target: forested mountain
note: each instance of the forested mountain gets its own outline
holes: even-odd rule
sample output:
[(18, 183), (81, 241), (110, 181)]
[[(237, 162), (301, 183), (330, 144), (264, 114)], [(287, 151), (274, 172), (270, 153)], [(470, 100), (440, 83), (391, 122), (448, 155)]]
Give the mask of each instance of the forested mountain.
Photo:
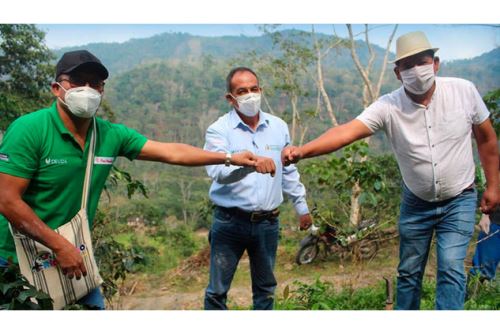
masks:
[[(273, 46), (271, 36), (265, 35), (256, 37), (240, 36), (208, 37), (195, 36), (185, 33), (164, 33), (147, 38), (139, 39), (132, 39), (123, 43), (94, 43), (82, 46), (78, 46), (59, 49), (54, 51), (58, 59), (65, 51), (84, 48), (97, 55), (110, 71), (111, 75), (127, 71), (138, 65), (162, 60), (181, 61), (196, 61), (205, 56), (211, 56), (218, 60), (226, 60), (254, 52), (258, 54), (279, 53)], [(348, 49), (343, 49), (339, 52), (333, 53), (325, 60), (325, 65), (334, 62), (341, 67), (354, 68)], [(283, 36), (293, 36), (298, 35), (304, 38), (304, 32), (293, 30), (282, 31)], [(365, 48), (359, 52), (361, 60), (366, 61), (368, 54)], [(323, 34), (317, 34), (318, 39), (328, 39), (333, 37)], [(381, 55), (383, 50), (379, 47), (374, 45), (374, 51)], [(364, 42), (360, 41), (358, 45), (363, 46)]]
[[(167, 60), (174, 62), (197, 62), (206, 57), (212, 57), (219, 62), (252, 53), (259, 55), (271, 53), (276, 55), (280, 52), (274, 47), (270, 35), (265, 35), (256, 37), (240, 36), (208, 37), (195, 36), (185, 33), (164, 33), (147, 38), (133, 39), (123, 43), (97, 43), (53, 50), (58, 59), (63, 52), (80, 48), (85, 48), (97, 55), (110, 70), (111, 78), (120, 73), (129, 71), (138, 65)], [(475, 82), (482, 95), (500, 84), (500, 47), (472, 59), (448, 61), (442, 58), (441, 75), (462, 77)], [(324, 67), (335, 65), (338, 69), (355, 70), (348, 48), (343, 48), (329, 54), (324, 61)], [(366, 62), (368, 57), (366, 42), (359, 40), (358, 45), (359, 55), (362, 62)], [(379, 62), (383, 53), (383, 49), (373, 44)], [(283, 32), (284, 36), (296, 34), (296, 29)], [(330, 39), (333, 37), (323, 34), (317, 34), (319, 39)], [(391, 65), (387, 71), (392, 72)], [(389, 58), (391, 59), (395, 56), (391, 54)]]
[[(124, 43), (101, 43), (56, 50), (57, 57), (69, 49), (85, 48), (97, 55), (112, 73), (106, 85), (105, 98), (113, 110), (117, 122), (123, 123), (156, 140), (188, 143), (202, 147), (206, 128), (220, 116), (228, 111), (229, 107), (225, 99), (225, 77), (233, 66), (248, 66), (257, 69), (269, 106), (263, 102), (263, 111), (272, 111), (291, 125), (292, 116), (288, 82), (272, 69), (275, 60), (285, 61), (284, 51), (275, 45), (270, 35), (259, 37), (234, 36), (228, 37), (202, 37), (178, 33), (167, 33), (144, 39), (134, 39)], [(145, 182), (160, 203), (168, 202), (171, 213), (180, 216), (181, 208), (205, 198), (209, 182), (203, 168), (190, 169), (140, 162), (122, 165), (136, 177)], [(334, 111), (339, 122), (343, 123), (355, 117), (362, 111), (363, 82), (353, 62), (346, 44), (332, 50), (323, 60), (323, 69), (325, 89), (332, 100)], [(304, 142), (312, 139), (332, 125), (323, 105), (317, 113), (318, 92), (313, 76), (315, 62), (308, 64), (307, 71), (297, 70), (295, 76), (298, 92), (297, 106), (301, 113), (301, 120)], [(449, 62), (443, 61), (441, 75), (463, 77), (474, 82), (482, 94), (499, 86), (499, 48), (474, 59)], [(393, 73), (393, 66), (389, 63), (380, 94), (386, 93), (400, 86)], [(288, 30), (283, 36), (307, 48), (311, 48), (311, 39), (307, 34)], [(389, 152), (389, 146), (381, 133), (369, 144), (373, 153)], [(372, 46), (377, 56), (372, 73), (374, 79), (378, 74), (384, 50), (377, 46)], [(362, 63), (367, 64), (368, 50), (364, 41), (357, 41), (358, 51)], [(198, 183), (192, 186), (198, 190), (184, 193), (192, 195), (179, 198), (186, 184), (196, 179)], [(157, 208), (162, 205), (146, 201), (140, 204)], [(318, 34), (317, 37), (327, 42), (331, 37)], [(196, 213), (198, 209), (193, 207), (192, 214)]]
[(484, 95), (488, 91), (500, 87), (500, 47), (472, 59), (458, 60), (447, 62), (443, 59), (445, 61), (440, 70), (440, 75), (445, 76), (461, 77), (470, 80), (475, 83), (480, 93)]
[[(226, 73), (235, 65), (243, 65), (259, 69), (264, 59), (281, 56), (281, 50), (274, 48), (270, 36), (254, 37), (200, 37), (177, 33), (167, 33), (144, 39), (136, 39), (123, 43), (102, 43), (83, 46), (98, 55), (110, 70), (111, 76), (106, 87), (106, 96), (117, 116), (117, 120), (137, 129), (149, 137), (162, 140), (187, 142), (199, 146), (203, 144), (204, 133), (208, 125), (229, 109), (224, 97)], [(348, 48), (336, 48), (322, 61), (326, 90), (333, 100), (334, 108), (340, 123), (354, 118), (362, 109), (362, 81), (354, 66)], [(456, 76), (472, 80), (483, 94), (499, 85), (499, 48), (473, 59), (442, 63), (441, 75)], [(282, 90), (276, 89), (280, 84), (280, 78), (267, 71), (259, 71), (260, 78), (270, 105), (275, 113), (290, 123), (291, 117), (290, 101)], [(314, 80), (303, 74), (296, 74), (302, 76), (299, 80), (303, 94), (297, 103), (302, 110), (311, 110), (316, 106), (317, 95)], [(304, 139), (311, 139), (331, 125), (324, 114), (307, 118), (307, 112), (305, 118), (310, 126)], [(386, 93), (398, 87), (400, 83), (395, 78), (390, 63), (386, 70), (385, 80), (381, 93)], [(358, 46), (361, 62), (367, 62), (368, 53), (365, 42), (359, 41)], [(379, 62), (384, 52), (380, 47), (373, 46)], [(379, 67), (376, 61), (374, 73), (378, 73)], [(58, 54), (69, 49), (57, 50)], [(297, 32), (287, 31), (290, 36)], [(318, 35), (324, 39), (329, 36)]]

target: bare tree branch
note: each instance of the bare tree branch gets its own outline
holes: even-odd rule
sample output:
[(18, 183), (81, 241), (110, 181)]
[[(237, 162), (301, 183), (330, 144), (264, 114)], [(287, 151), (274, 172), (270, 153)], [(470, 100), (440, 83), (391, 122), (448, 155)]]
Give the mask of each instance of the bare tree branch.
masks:
[(311, 35), (313, 40), (313, 44), (316, 52), (316, 63), (317, 85), (320, 92), (329, 116), (331, 120), (333, 126), (337, 126), (338, 122), (335, 116), (333, 106), (328, 94), (327, 93), (324, 84), (322, 65), (321, 61), (322, 57), (320, 47), (315, 34), (314, 26), (313, 24)]
[(375, 92), (376, 90), (376, 94), (377, 98), (379, 96), (383, 80), (388, 61), (388, 57), (390, 52), (390, 48), (397, 29), (398, 28), (398, 24), (396, 24), (388, 40), (388, 41), (385, 52), (384, 57), (382, 64), (382, 68), (379, 77), (376, 87)]
[(356, 67), (361, 75), (365, 85), (366, 85), (368, 90), (369, 96), (374, 96), (372, 88), (369, 77), (362, 65), (357, 54), (356, 49), (354, 37), (352, 30), (352, 26), (351, 24), (347, 24), (347, 26), (351, 43), (350, 52), (351, 50), (351, 55)]

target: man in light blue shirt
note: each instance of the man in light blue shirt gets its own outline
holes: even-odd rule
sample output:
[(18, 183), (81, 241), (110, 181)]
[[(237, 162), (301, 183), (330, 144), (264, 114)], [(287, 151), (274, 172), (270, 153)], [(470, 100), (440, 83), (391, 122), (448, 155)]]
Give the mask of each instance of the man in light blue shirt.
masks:
[[(249, 151), (259, 156), (255, 167), (249, 168), (222, 167), (214, 166), (207, 167), (208, 174), (213, 180), (209, 195), (215, 205), (214, 220), (209, 236), (211, 248), (209, 283), (205, 295), (205, 309), (227, 309), (226, 302), (229, 289), (240, 258), (246, 249), (250, 261), (254, 309), (269, 310), (273, 308), (274, 300), (274, 292), (277, 284), (273, 273), (279, 234), (279, 205), (283, 202), (283, 191), (290, 197), (300, 218), (300, 229), (307, 229), (312, 223), (305, 197), (306, 191), (299, 179), (299, 173), (294, 165), (283, 167), (281, 160), (281, 150), (291, 143), (287, 125), (283, 120), (260, 110), (261, 89), (256, 74), (249, 68), (239, 67), (231, 70), (227, 78), (227, 93), (226, 98), (233, 108), (230, 112), (220, 118), (207, 129), (205, 149), (210, 151), (227, 153), (228, 157), (238, 152)], [(254, 172), (272, 172), (276, 168), (275, 175), (263, 175)]]

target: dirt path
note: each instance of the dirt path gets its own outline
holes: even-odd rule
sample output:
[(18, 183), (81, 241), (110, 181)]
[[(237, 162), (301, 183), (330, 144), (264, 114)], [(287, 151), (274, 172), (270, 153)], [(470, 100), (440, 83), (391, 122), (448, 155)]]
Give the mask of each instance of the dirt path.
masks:
[[(394, 246), (381, 251), (371, 262), (361, 264), (348, 261), (343, 263), (338, 259), (333, 258), (306, 266), (299, 266), (293, 263), (293, 259), (282, 250), (278, 253), (278, 262), (276, 266), (276, 275), (278, 282), (277, 295), (281, 297), (286, 286), (293, 288), (295, 281), (310, 283), (318, 279), (332, 283), (337, 288), (350, 287), (355, 289), (373, 284), (382, 280), (383, 276), (392, 277), (396, 276), (397, 257)], [(115, 309), (141, 310), (199, 310), (203, 308), (204, 290), (208, 280), (207, 266), (203, 266), (197, 270), (184, 274), (168, 272), (164, 276), (154, 280), (149, 280), (145, 277), (133, 277), (128, 285), (135, 284), (134, 294), (121, 296)], [(248, 260), (245, 256), (241, 261), (228, 296), (228, 308), (246, 309), (251, 307), (252, 299)]]

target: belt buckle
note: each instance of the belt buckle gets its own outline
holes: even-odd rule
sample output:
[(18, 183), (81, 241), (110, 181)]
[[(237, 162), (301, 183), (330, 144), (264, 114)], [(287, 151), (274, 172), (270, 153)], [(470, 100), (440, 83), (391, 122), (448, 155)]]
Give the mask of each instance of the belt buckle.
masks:
[(255, 211), (251, 213), (250, 218), (250, 222), (255, 223), (260, 221), (259, 217), (260, 213)]

